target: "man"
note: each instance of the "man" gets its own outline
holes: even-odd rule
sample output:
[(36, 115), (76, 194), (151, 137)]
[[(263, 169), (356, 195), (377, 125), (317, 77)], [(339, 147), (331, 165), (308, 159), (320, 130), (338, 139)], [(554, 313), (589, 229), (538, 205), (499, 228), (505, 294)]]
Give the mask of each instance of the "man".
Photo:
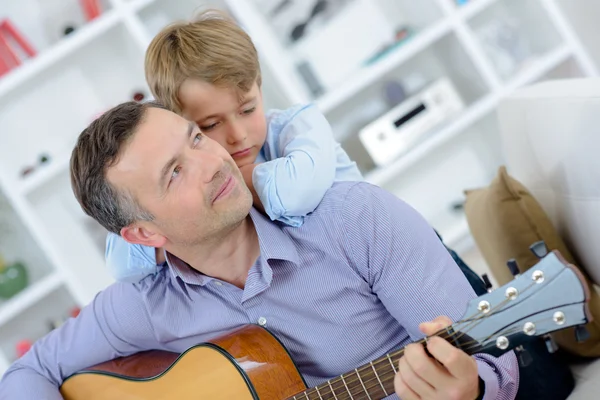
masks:
[[(196, 125), (154, 104), (125, 103), (109, 110), (82, 133), (72, 155), (71, 170), (73, 189), (83, 209), (111, 231), (120, 233), (128, 242), (167, 249), (168, 267), (136, 284), (118, 283), (101, 292), (78, 316), (36, 343), (26, 355), (11, 366), (0, 386), (0, 398), (21, 399), (60, 398), (56, 388), (73, 372), (96, 363), (150, 349), (179, 351), (243, 324), (258, 323), (269, 328), (287, 347), (310, 387), (420, 338), (419, 323), (443, 314), (456, 321), (474, 294), (466, 280), (430, 227), (413, 209), (383, 190), (365, 183), (349, 182), (336, 183), (300, 229), (272, 222), (252, 208), (252, 197), (231, 157), (224, 149), (200, 133)], [(399, 364), (395, 382), (396, 392), (404, 399), (514, 399), (518, 386), (518, 370), (513, 352), (498, 358), (482, 355), (472, 358), (440, 338), (432, 338), (427, 346), (431, 359), (421, 345), (409, 345)], [(420, 326), (424, 333), (431, 334), (449, 323), (446, 317)]]

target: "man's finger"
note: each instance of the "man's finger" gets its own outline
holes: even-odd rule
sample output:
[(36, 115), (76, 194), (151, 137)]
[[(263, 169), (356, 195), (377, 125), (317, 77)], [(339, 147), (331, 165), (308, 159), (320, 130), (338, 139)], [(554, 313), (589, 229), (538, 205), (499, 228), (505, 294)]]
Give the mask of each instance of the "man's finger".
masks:
[(461, 378), (476, 370), (477, 372), (477, 366), (475, 360), (470, 356), (453, 346), (444, 339), (437, 337), (433, 337), (428, 340), (427, 349), (432, 356), (442, 364), (449, 374), (457, 378)]
[(403, 400), (420, 400), (421, 398), (412, 390), (410, 388), (403, 379), (402, 375), (399, 372), (395, 374), (394, 383), (394, 388), (397, 395)]
[(404, 356), (399, 360), (399, 372), (404, 382), (418, 395), (425, 398), (431, 398), (435, 392), (435, 388), (428, 382), (431, 380), (436, 381), (436, 375), (440, 375), (433, 361), (425, 352), (421, 345), (412, 344), (406, 347)]
[(452, 325), (452, 321), (449, 317), (445, 316), (440, 316), (429, 322), (420, 323), (419, 328), (425, 335), (429, 336), (448, 326)]

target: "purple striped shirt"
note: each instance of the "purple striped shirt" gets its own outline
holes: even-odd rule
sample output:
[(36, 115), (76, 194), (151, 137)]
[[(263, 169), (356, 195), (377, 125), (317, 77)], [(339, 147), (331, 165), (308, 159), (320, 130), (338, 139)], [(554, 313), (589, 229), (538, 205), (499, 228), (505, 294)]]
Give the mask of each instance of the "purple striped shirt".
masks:
[[(417, 324), (444, 314), (457, 321), (464, 312), (467, 302), (475, 296), (469, 284), (431, 228), (417, 212), (391, 194), (365, 183), (341, 182), (330, 189), (316, 210), (306, 218), (303, 226), (296, 228), (272, 222), (253, 209), (250, 214), (259, 236), (261, 255), (250, 270), (243, 290), (225, 282), (199, 274), (174, 257), (170, 256), (170, 266), (136, 284), (116, 283), (99, 294), (79, 315), (37, 342), (29, 352), (9, 368), (0, 385), (0, 399), (60, 399), (56, 387), (73, 372), (96, 363), (150, 349), (161, 349), (178, 352), (243, 324), (262, 323), (282, 341), (291, 354), (309, 386), (317, 385), (422, 337)], [(485, 399), (514, 399), (518, 384), (518, 369), (515, 355), (511, 352), (499, 358), (476, 354), (480, 374), (486, 385)]]

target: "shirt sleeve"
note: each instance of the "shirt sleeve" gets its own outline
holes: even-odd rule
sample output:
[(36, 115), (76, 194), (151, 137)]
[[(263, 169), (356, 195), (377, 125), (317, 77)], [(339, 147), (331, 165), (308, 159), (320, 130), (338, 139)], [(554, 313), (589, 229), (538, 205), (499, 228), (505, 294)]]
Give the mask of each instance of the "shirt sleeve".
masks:
[(10, 366), (0, 382), (0, 399), (26, 400), (33, 399), (62, 399), (58, 389), (65, 378), (80, 370), (98, 363), (152, 348), (156, 345), (150, 320), (140, 294), (135, 286), (130, 284), (115, 284), (98, 294), (92, 303), (82, 309), (78, 317), (70, 319), (64, 324), (36, 342), (28, 352)]
[(268, 216), (273, 220), (279, 220), (294, 226), (299, 226), (302, 222), (301, 218), (315, 209), (334, 182), (336, 166), (335, 143), (330, 125), (315, 105), (309, 105), (302, 108), (286, 122), (276, 141), (281, 157), (258, 165), (253, 171), (253, 184)]
[[(429, 321), (440, 315), (446, 315), (456, 322), (462, 317), (470, 300), (475, 297), (474, 291), (432, 228), (419, 213), (393, 195), (379, 188), (363, 183), (352, 186), (344, 202), (345, 240), (350, 253), (349, 258), (363, 278), (368, 281), (373, 291), (393, 317), (406, 329), (412, 340), (417, 340), (423, 337), (417, 326), (422, 322)], [(474, 355), (479, 369), (479, 375), (485, 383), (485, 400), (496, 399), (506, 400), (515, 398), (518, 387), (518, 366), (514, 352), (509, 352), (498, 358), (483, 354)]]

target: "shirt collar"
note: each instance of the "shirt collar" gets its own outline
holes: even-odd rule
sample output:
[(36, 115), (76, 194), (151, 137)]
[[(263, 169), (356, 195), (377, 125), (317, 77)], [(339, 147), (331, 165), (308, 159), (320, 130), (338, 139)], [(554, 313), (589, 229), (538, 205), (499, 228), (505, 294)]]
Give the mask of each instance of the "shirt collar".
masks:
[[(282, 260), (289, 261), (298, 267), (299, 263), (299, 256), (296, 247), (290, 238), (282, 230), (282, 225), (277, 222), (273, 222), (254, 208), (251, 208), (250, 215), (258, 235), (261, 257), (265, 260)], [(166, 252), (166, 260), (170, 270), (174, 278), (179, 277), (184, 283), (204, 286), (215, 279), (198, 272), (192, 268), (185, 262), (174, 255)]]

